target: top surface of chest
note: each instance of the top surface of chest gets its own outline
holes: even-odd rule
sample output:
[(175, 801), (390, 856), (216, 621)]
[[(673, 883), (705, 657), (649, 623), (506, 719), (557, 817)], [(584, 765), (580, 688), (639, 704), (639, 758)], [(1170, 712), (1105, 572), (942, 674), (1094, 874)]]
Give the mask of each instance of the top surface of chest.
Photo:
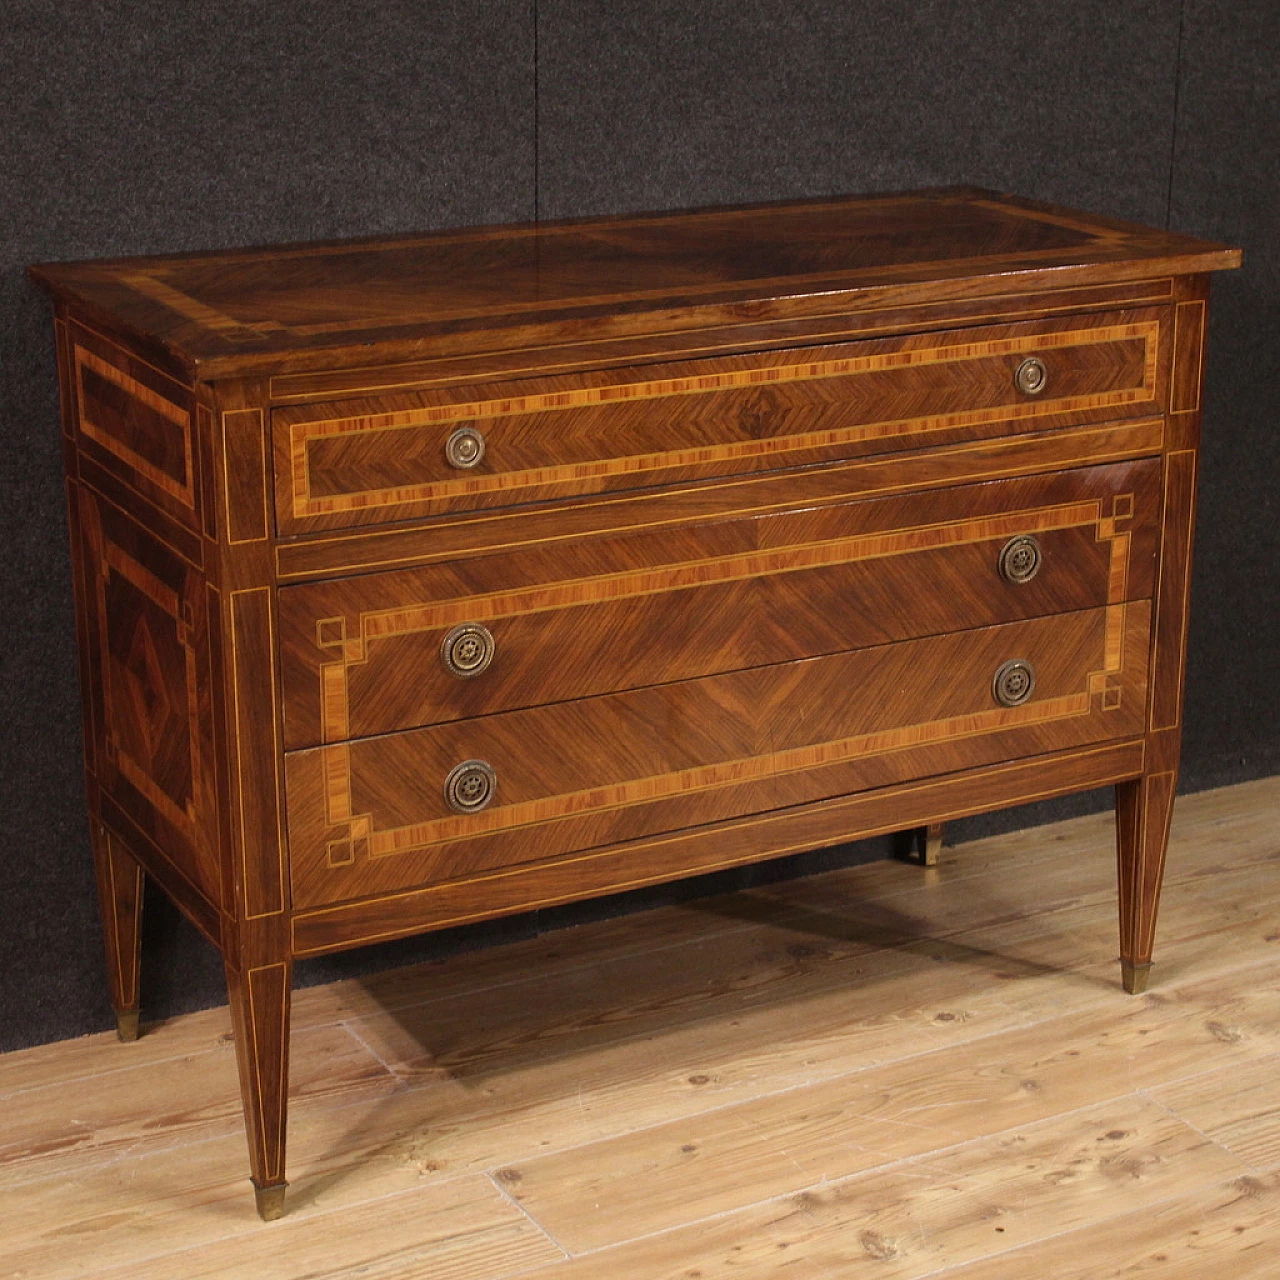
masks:
[(125, 335), (147, 339), (179, 369), (200, 379), (353, 367), (368, 362), (373, 346), (382, 359), (456, 355), (599, 338), (687, 333), (718, 324), (783, 320), (848, 309), (1138, 279), (1237, 265), (1238, 252), (1191, 238), (970, 188), (929, 192), (465, 230), (361, 240), (33, 267), (33, 278), (85, 314)]

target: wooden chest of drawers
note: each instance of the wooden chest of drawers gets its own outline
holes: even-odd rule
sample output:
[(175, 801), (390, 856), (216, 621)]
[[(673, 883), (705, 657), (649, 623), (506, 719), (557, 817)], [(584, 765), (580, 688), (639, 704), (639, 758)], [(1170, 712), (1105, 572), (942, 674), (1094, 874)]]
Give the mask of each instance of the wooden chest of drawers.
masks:
[(151, 874), (225, 957), (259, 1211), (283, 1209), (289, 991), (292, 959), (1107, 784), (1117, 785), (1121, 963), (1129, 990), (1145, 985), (1176, 775), (1208, 276), (1240, 256), (1219, 246), (981, 191), (943, 192), (32, 268), (54, 297), (83, 684), (88, 799), (114, 1002), (124, 1039), (137, 1034), (140, 877)]

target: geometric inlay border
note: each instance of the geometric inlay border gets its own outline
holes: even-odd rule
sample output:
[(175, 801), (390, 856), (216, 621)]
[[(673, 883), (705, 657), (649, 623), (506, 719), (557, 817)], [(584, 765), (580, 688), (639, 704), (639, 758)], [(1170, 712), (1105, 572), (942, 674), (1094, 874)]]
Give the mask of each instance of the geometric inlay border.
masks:
[[(289, 426), (289, 469), (293, 517), (299, 519), (406, 503), (516, 490), (714, 462), (723, 462), (874, 439), (919, 435), (955, 427), (1144, 402), (1154, 398), (1158, 365), (1160, 321), (1144, 320), (1080, 330), (1003, 337), (927, 348), (732, 370), (412, 409), (398, 412), (292, 422)], [(434, 480), (320, 496), (311, 493), (310, 443), (320, 440), (378, 432), (419, 431), (424, 427), (489, 420), (518, 414), (549, 413), (634, 400), (701, 396), (735, 388), (803, 381), (808, 382), (904, 367), (958, 362), (1042, 350), (1137, 340), (1145, 342), (1144, 376), (1139, 386), (968, 410), (697, 447)]]

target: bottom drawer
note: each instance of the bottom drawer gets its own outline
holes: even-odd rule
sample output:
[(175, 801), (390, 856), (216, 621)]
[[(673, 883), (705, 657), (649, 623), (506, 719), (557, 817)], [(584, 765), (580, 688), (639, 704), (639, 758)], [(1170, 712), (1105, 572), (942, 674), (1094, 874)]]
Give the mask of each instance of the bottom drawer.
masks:
[[(441, 881), (461, 875), (954, 770), (1142, 732), (1144, 719), (1150, 603), (1138, 601), (544, 706), (290, 753), (286, 758), (288, 828), (294, 907), (313, 907)], [(997, 699), (997, 674), (1011, 662), (1024, 663), (1035, 678), (1028, 697), (1010, 706)], [(1006, 699), (1024, 692), (1026, 671), (1013, 670), (1001, 692)], [(455, 804), (490, 799), (473, 812), (455, 812), (445, 794), (452, 775)]]

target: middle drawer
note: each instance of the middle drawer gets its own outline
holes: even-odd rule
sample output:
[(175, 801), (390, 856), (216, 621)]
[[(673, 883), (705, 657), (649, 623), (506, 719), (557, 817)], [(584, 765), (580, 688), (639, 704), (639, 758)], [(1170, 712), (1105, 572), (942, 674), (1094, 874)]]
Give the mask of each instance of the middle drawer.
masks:
[(283, 588), (280, 603), (286, 748), (297, 749), (493, 713), (1146, 597), (1151, 594), (1159, 501), (1159, 461), (1145, 459), (917, 494), (715, 519), (676, 527), (602, 534), (424, 567)]

